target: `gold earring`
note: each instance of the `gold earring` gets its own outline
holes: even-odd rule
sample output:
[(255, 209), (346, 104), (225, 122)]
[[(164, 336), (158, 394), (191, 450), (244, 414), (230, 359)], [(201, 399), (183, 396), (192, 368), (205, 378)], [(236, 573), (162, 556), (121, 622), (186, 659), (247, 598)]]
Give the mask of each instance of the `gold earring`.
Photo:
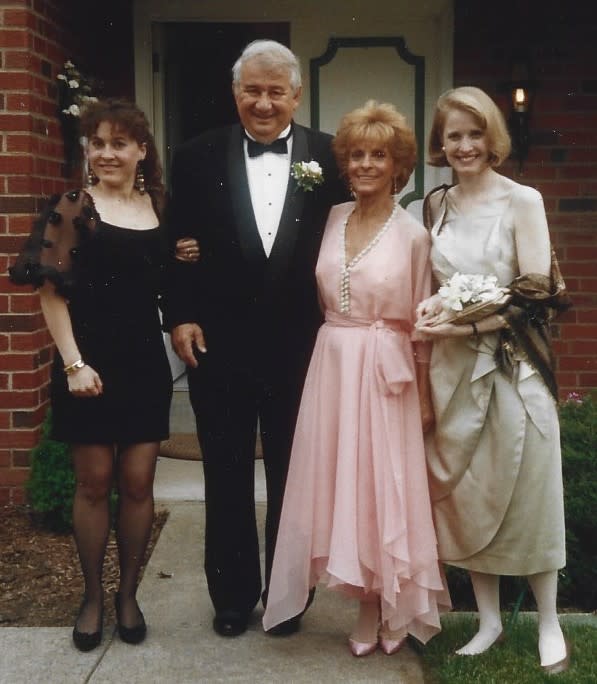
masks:
[(349, 183), (349, 192), (352, 198), (355, 199), (357, 198), (357, 195), (353, 188), (352, 183)]
[(98, 183), (99, 181), (98, 177), (96, 175), (91, 167), (91, 166), (88, 167), (87, 176), (87, 183), (88, 187), (90, 187)]
[(397, 177), (393, 177), (393, 182), (392, 195), (394, 195), (398, 194), (398, 186)]
[(145, 180), (142, 166), (140, 161), (139, 163), (138, 161), (134, 186), (142, 196), (145, 194)]

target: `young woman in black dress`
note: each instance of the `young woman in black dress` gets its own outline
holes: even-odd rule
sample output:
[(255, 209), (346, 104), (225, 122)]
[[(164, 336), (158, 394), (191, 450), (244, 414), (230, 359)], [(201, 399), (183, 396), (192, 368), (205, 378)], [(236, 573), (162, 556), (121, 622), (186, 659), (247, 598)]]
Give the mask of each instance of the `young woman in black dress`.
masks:
[(164, 194), (158, 157), (146, 117), (134, 104), (113, 100), (90, 104), (81, 117), (81, 132), (86, 136), (89, 171), (89, 187), (52, 198), (49, 207), (36, 222), (25, 247), (11, 271), (13, 281), (38, 286), (45, 320), (57, 349), (52, 370), (51, 397), (54, 438), (71, 444), (76, 481), (73, 515), (74, 533), (85, 583), (85, 593), (72, 635), (76, 648), (88, 652), (101, 642), (103, 619), (102, 569), (110, 525), (109, 493), (115, 480), (119, 494), (116, 530), (120, 568), (120, 586), (115, 598), (120, 639), (139, 644), (146, 636), (145, 620), (136, 600), (139, 569), (143, 561), (153, 521), (153, 481), (160, 440), (167, 438), (172, 379), (163, 341), (158, 308), (167, 244), (160, 223)]

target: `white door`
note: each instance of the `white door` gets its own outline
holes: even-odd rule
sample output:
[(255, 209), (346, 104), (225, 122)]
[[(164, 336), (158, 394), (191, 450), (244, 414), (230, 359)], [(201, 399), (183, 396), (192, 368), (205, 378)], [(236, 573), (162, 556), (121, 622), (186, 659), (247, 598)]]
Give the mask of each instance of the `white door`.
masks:
[[(370, 98), (391, 102), (406, 115), (419, 140), (419, 166), (402, 194), (402, 200), (411, 212), (420, 219), (423, 193), (450, 179), (449, 171), (424, 165), (425, 150), (434, 104), (440, 94), (452, 86), (453, 18), (453, 0), (427, 0), (423, 3), (413, 3), (409, 0), (255, 0), (250, 3), (240, 3), (236, 0), (134, 0), (134, 21), (136, 100), (152, 120), (156, 141), (167, 175), (173, 147), (187, 137), (214, 125), (223, 125), (236, 118), (232, 96), (230, 68), (244, 44), (257, 37), (273, 37), (289, 45), (301, 61), (303, 72), (303, 97), (295, 119), (300, 123), (333, 133), (341, 115)], [(184, 367), (171, 350), (167, 342), (176, 389), (186, 389)]]

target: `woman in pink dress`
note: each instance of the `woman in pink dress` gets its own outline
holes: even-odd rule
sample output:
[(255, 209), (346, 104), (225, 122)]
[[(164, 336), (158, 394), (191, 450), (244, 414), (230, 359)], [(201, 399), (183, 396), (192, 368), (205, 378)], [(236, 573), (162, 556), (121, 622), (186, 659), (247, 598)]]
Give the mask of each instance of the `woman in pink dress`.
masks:
[(414, 168), (416, 153), (415, 139), (403, 116), (391, 105), (372, 102), (344, 116), (333, 144), (338, 163), (356, 200), (332, 208), (324, 234), (316, 271), (325, 322), (320, 329), (305, 385), (296, 429), (264, 621), (266, 631), (304, 611), (310, 589), (320, 582), (360, 601), (359, 615), (348, 642), (353, 655), (369, 655), (379, 646), (388, 654), (397, 652), (409, 633), (424, 643), (440, 629), (439, 606), (451, 604), (440, 571), (430, 505), (422, 433), (433, 421), (428, 382), (429, 344), (412, 340), (416, 307), (430, 292), (429, 239), (427, 231), (398, 204), (394, 195), (404, 187)]

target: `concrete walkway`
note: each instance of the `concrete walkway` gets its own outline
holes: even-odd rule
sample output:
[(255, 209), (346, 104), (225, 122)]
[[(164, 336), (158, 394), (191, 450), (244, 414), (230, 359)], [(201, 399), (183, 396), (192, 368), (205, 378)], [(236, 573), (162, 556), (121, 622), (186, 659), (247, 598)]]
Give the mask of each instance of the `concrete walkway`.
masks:
[[(261, 630), (261, 608), (256, 609), (249, 631), (237, 638), (221, 638), (211, 628), (213, 613), (203, 572), (204, 506), (202, 469), (199, 462), (159, 458), (155, 485), (156, 504), (171, 512), (147, 567), (138, 594), (149, 626), (147, 640), (139, 646), (124, 645), (114, 633), (114, 625), (105, 625), (103, 644), (91, 653), (85, 654), (76, 651), (71, 640), (72, 627), (48, 628), (0, 627), (0, 684), (204, 684), (232, 682), (254, 684), (370, 683), (421, 684), (424, 680), (419, 658), (409, 646), (390, 658), (379, 651), (361, 660), (350, 656), (346, 642), (357, 606), (333, 592), (321, 590), (303, 620), (301, 632), (286, 638), (269, 637)], [(265, 492), (262, 462), (256, 461), (256, 490), (258, 520), (262, 531), (265, 512)], [(597, 626), (597, 615), (566, 615), (567, 620)]]
[[(269, 637), (261, 630), (261, 609), (256, 610), (248, 631), (238, 638), (222, 638), (213, 632), (211, 625), (213, 615), (203, 571), (203, 483), (200, 463), (160, 458), (158, 465), (155, 490), (157, 505), (169, 509), (170, 515), (147, 567), (138, 593), (148, 624), (148, 638), (142, 645), (130, 646), (113, 637), (113, 626), (106, 624), (102, 646), (88, 654), (79, 653), (71, 643), (71, 627), (49, 628), (0, 628), (0, 684), (102, 684), (106, 683), (141, 684), (183, 684), (231, 682), (270, 684), (386, 682), (416, 684), (424, 682), (418, 656), (408, 647), (391, 657), (379, 652), (360, 660), (351, 656), (346, 645), (346, 639), (354, 616), (355, 606), (333, 592), (321, 590), (303, 620), (301, 632), (286, 638)], [(265, 511), (262, 464), (258, 460), (256, 479), (259, 524), (262, 530)]]

